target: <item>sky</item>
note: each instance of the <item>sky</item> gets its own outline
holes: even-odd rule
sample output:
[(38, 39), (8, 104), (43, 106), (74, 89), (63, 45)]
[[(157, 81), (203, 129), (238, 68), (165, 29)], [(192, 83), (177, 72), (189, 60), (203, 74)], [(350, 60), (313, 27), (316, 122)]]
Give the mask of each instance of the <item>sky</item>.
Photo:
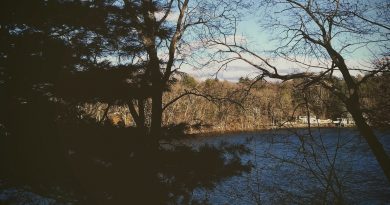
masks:
[[(274, 38), (275, 33), (267, 29), (262, 29), (257, 19), (262, 19), (260, 15), (255, 16), (249, 12), (247, 15), (243, 17), (241, 22), (238, 23), (237, 35), (244, 37), (246, 41), (250, 43), (251, 48), (256, 51), (270, 50), (277, 47), (277, 42), (270, 40)], [(217, 76), (218, 79), (236, 82), (241, 77), (255, 77), (259, 72), (258, 70), (247, 64), (242, 62), (232, 62), (227, 68), (220, 71)], [(345, 55), (345, 58), (348, 65), (354, 68), (364, 68), (368, 66), (372, 60), (372, 52), (376, 52), (377, 48), (374, 46), (368, 46), (355, 49), (351, 52)], [(181, 70), (195, 77), (200, 80), (216, 77), (216, 68), (198, 69), (194, 69), (189, 66), (184, 66)], [(272, 62), (281, 70), (281, 73), (287, 73), (296, 72), (301, 69), (298, 65), (292, 65), (292, 63), (280, 59), (276, 59)], [(351, 40), (347, 35), (346, 38), (341, 40), (340, 44), (345, 43), (344, 40)], [(360, 72), (353, 72), (356, 76)], [(333, 44), (337, 46), (337, 41)], [(336, 75), (342, 76), (341, 75), (336, 73)]]
[[(244, 37), (246, 41), (252, 43), (252, 45), (258, 46), (265, 50), (272, 49), (276, 44), (269, 42), (270, 37), (268, 33), (261, 30), (256, 19), (246, 16), (238, 25), (237, 34)], [(237, 82), (240, 77), (247, 77), (252, 78), (256, 77), (259, 73), (259, 71), (243, 62), (238, 61), (232, 63), (225, 69), (219, 71), (217, 75), (218, 79), (230, 81)], [(216, 68), (193, 69), (192, 67), (185, 67), (182, 71), (190, 74), (200, 80), (203, 80), (211, 78), (216, 78), (216, 73), (218, 69)]]

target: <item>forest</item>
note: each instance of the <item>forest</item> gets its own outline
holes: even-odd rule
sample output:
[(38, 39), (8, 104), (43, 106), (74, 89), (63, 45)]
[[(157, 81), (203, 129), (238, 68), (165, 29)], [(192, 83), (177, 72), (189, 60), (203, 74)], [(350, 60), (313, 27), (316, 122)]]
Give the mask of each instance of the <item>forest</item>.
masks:
[[(95, 0), (24, 0), (18, 1), (6, 0), (0, 5), (0, 204), (251, 204), (322, 204), (389, 203), (390, 171), (390, 99), (389, 2), (381, 0), (371, 2), (346, 0), (243, 0)], [(332, 121), (347, 117), (355, 121), (352, 128), (341, 128), (330, 122), (324, 128), (309, 122), (296, 124), (299, 115)], [(211, 76), (193, 76), (193, 71), (213, 72)], [(236, 71), (233, 79), (225, 78), (219, 73)], [(220, 133), (208, 138), (200, 134)], [(237, 185), (227, 189), (230, 181)], [(232, 132), (239, 133), (232, 137), (227, 136)], [(271, 154), (271, 147), (279, 149)], [(275, 179), (272, 183), (261, 179)]]
[[(303, 80), (293, 80), (286, 82), (268, 82), (264, 80), (255, 82), (247, 77), (241, 77), (237, 83), (215, 79), (207, 79), (203, 81), (199, 81), (187, 74), (182, 74), (177, 81), (163, 97), (163, 102), (167, 104), (179, 96), (185, 95), (164, 109), (162, 123), (164, 127), (179, 127), (182, 132), (191, 133), (226, 132), (233, 131), (251, 131), (259, 129), (269, 129), (275, 127), (287, 127), (297, 121), (297, 117), (309, 114), (320, 119), (335, 119), (348, 116), (348, 112), (342, 102), (333, 96), (331, 92), (321, 87), (305, 88), (301, 85)], [(388, 75), (381, 75), (367, 81), (362, 87), (360, 100), (370, 123), (377, 128), (388, 129), (389, 125), (389, 107), (387, 103), (390, 96), (387, 81)], [(87, 104), (80, 106), (80, 117), (88, 120), (120, 126), (136, 126), (128, 107), (124, 106), (110, 107), (107, 111), (105, 120), (103, 120), (107, 104), (98, 103), (96, 104)], [(332, 124), (326, 124), (322, 126), (336, 126)], [(340, 84), (344, 83), (339, 78)], [(196, 110), (192, 109), (197, 106)]]

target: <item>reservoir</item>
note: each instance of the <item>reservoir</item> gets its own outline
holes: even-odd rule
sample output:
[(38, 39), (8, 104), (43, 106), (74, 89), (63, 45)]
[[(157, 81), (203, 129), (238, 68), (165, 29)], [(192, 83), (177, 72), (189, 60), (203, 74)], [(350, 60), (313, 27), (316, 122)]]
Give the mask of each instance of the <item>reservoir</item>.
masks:
[[(351, 128), (296, 128), (294, 129), (279, 129), (240, 133), (215, 134), (207, 136), (186, 137), (174, 141), (179, 146), (171, 146), (174, 149), (148, 150), (146, 146), (142, 147), (142, 141), (134, 141), (129, 133), (115, 133), (116, 130), (109, 130), (106, 135), (102, 130), (93, 135), (76, 135), (73, 141), (61, 143), (67, 156), (66, 161), (58, 161), (58, 165), (51, 167), (36, 160), (24, 169), (19, 169), (24, 176), (29, 176), (33, 183), (12, 184), (7, 182), (7, 177), (0, 179), (0, 203), (21, 204), (132, 204), (136, 201), (145, 204), (190, 204), (195, 201), (201, 204), (227, 205), (292, 204), (390, 204), (390, 185), (366, 142), (355, 129)], [(376, 134), (384, 146), (386, 151), (390, 152), (390, 131), (377, 131)], [(44, 192), (38, 189), (51, 172), (58, 180)], [(47, 171), (45, 175), (32, 172), (32, 168)], [(151, 198), (153, 203), (143, 203)], [(85, 189), (77, 191), (81, 186)], [(64, 166), (68, 164), (71, 170)], [(71, 138), (71, 134), (65, 137)], [(142, 135), (140, 139), (146, 139)], [(50, 170), (60, 170), (55, 172)]]
[[(221, 183), (212, 191), (198, 189), (194, 196), (200, 199), (205, 199), (212, 204), (338, 204), (390, 204), (390, 185), (365, 141), (355, 129), (339, 128), (312, 128), (311, 130), (305, 129), (289, 129), (273, 130), (248, 133), (223, 134), (213, 137), (198, 138), (190, 141), (194, 146), (202, 144), (217, 144), (222, 142), (236, 144), (245, 144), (252, 152), (241, 157), (243, 163), (247, 162), (253, 165), (251, 172), (233, 177)], [(376, 132), (388, 153), (390, 149), (390, 132)]]

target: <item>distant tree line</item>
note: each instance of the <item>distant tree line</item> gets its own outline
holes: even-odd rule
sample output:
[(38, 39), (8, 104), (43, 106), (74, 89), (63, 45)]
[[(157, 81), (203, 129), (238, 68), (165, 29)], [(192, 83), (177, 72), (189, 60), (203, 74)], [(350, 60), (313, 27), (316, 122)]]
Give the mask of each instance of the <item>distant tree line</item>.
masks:
[[(337, 118), (350, 116), (344, 104), (329, 91), (320, 86), (305, 87), (302, 80), (296, 79), (285, 82), (269, 81), (252, 79), (241, 77), (237, 83), (215, 79), (208, 79), (204, 81), (199, 81), (189, 75), (184, 74), (179, 79), (163, 97), (163, 103), (167, 104), (178, 96), (185, 95), (165, 108), (162, 120), (164, 126), (185, 125), (189, 132), (229, 131), (252, 130), (286, 125), (290, 122), (295, 121), (298, 116), (305, 116), (309, 113), (314, 118), (338, 120)], [(387, 102), (390, 98), (389, 85), (385, 82), (390, 77), (386, 74), (375, 76), (364, 83), (361, 95), (361, 101), (365, 111), (365, 115), (373, 126), (384, 128), (390, 126), (389, 106)], [(118, 126), (135, 126), (128, 107), (118, 107), (112, 107), (108, 113), (107, 123), (111, 123)], [(79, 107), (84, 111), (82, 115), (97, 120), (102, 120), (107, 104), (97, 103), (99, 104), (89, 104)], [(343, 80), (335, 78), (342, 88)]]

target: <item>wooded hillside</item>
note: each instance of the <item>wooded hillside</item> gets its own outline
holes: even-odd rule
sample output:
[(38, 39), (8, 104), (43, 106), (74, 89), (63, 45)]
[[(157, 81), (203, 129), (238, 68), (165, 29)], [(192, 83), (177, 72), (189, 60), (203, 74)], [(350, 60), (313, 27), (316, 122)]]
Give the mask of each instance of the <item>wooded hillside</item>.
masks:
[[(345, 117), (349, 115), (344, 105), (327, 90), (319, 86), (309, 88), (304, 86), (303, 81), (297, 80), (292, 80), (285, 82), (280, 82), (260, 80), (256, 82), (248, 78), (241, 78), (237, 83), (215, 79), (208, 79), (204, 81), (199, 81), (188, 75), (183, 75), (165, 94), (163, 99), (165, 107), (163, 117), (164, 126), (183, 125), (190, 133), (217, 131), (243, 131), (267, 128), (271, 126), (286, 126), (295, 122), (298, 116), (306, 116), (309, 110), (311, 115), (320, 119), (330, 119), (335, 120), (340, 117)], [(386, 114), (390, 109), (387, 99), (390, 99), (390, 90), (389, 85), (385, 83), (389, 75), (381, 75), (373, 78), (365, 83), (361, 99), (366, 111), (366, 116), (370, 118), (371, 123), (379, 127), (389, 126), (390, 116)], [(134, 122), (129, 111), (126, 106), (111, 106), (107, 113), (107, 120), (118, 126), (134, 126)], [(107, 104), (99, 103), (95, 104), (86, 104), (80, 107), (85, 113), (80, 116), (93, 118), (103, 123)], [(150, 104), (146, 103), (145, 112), (150, 114)], [(341, 84), (341, 80), (336, 79)]]

